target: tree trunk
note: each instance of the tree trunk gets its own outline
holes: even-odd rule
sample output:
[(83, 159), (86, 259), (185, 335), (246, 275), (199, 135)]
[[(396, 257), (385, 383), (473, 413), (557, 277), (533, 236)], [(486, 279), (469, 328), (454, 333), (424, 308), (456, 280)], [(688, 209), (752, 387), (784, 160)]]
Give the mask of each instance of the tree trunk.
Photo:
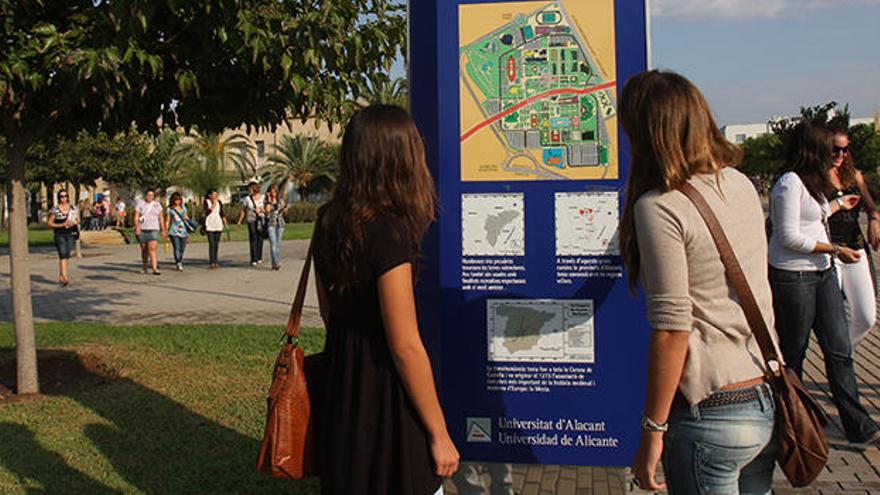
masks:
[(0, 230), (5, 229), (7, 224), (6, 220), (7, 218), (7, 210), (8, 206), (7, 197), (6, 190), (7, 192), (6, 184), (3, 184), (2, 189), (0, 192), (0, 199), (2, 199), (2, 204), (0, 204)]
[(300, 187), (299, 190), (300, 199), (305, 203), (309, 203), (309, 196), (308, 187)]
[(7, 149), (8, 169), (8, 179), (7, 190), (11, 197), (9, 227), (10, 263), (13, 319), (16, 341), (17, 387), (18, 395), (39, 393), (36, 351), (28, 256), (28, 234), (25, 177), (25, 147), (13, 141)]

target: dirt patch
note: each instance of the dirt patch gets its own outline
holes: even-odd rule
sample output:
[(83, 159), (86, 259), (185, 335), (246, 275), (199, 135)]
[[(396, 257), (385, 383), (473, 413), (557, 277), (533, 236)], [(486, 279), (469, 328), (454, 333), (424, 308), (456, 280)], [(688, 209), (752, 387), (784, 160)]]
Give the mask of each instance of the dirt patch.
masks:
[[(62, 350), (47, 350), (38, 352), (38, 366), (41, 395), (66, 395), (110, 383), (119, 378), (119, 372), (111, 366), (102, 361), (100, 357), (91, 352), (81, 352)], [(14, 359), (11, 355), (8, 359), (0, 359), (0, 404), (30, 400), (36, 397), (19, 396), (15, 394), (16, 379), (16, 364)]]

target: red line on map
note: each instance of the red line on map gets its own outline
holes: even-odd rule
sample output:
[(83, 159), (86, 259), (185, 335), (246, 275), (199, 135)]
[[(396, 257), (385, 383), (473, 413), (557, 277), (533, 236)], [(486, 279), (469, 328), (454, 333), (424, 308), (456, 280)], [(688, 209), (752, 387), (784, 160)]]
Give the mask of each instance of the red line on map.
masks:
[(587, 94), (604, 90), (615, 86), (617, 81), (611, 81), (599, 85), (586, 88), (561, 88), (553, 89), (527, 99), (481, 122), (470, 129), (461, 136), (460, 142), (464, 142), (479, 130), (524, 107), (541, 99), (560, 94), (568, 94), (572, 93), (579, 94)]

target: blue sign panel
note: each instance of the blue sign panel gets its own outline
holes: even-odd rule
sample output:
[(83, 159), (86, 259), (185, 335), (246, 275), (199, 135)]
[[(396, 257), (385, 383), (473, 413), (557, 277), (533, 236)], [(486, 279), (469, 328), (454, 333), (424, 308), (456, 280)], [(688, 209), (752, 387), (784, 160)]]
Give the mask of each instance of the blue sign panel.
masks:
[(646, 367), (647, 328), (643, 299), (628, 292), (618, 246), (618, 225), (629, 163), (627, 146), (617, 118), (617, 96), (626, 78), (647, 68), (646, 10), (643, 0), (476, 1), (462, 0), (420, 0), (409, 2), (411, 110), (424, 135), (440, 201), (439, 219), (423, 244), (423, 264), (418, 288), (421, 325), (432, 354), (450, 431), (465, 460), (549, 464), (628, 465), (637, 446)]

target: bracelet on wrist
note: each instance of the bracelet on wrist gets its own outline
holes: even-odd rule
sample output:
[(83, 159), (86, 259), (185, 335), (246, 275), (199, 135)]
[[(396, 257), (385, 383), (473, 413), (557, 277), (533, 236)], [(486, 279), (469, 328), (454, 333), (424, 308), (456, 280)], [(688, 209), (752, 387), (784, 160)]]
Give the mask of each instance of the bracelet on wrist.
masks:
[(668, 422), (664, 423), (659, 423), (655, 421), (643, 413), (641, 420), (641, 424), (643, 431), (654, 432), (664, 432), (668, 431)]
[(840, 252), (840, 246), (837, 244), (832, 244), (832, 257), (835, 258), (839, 258)]

